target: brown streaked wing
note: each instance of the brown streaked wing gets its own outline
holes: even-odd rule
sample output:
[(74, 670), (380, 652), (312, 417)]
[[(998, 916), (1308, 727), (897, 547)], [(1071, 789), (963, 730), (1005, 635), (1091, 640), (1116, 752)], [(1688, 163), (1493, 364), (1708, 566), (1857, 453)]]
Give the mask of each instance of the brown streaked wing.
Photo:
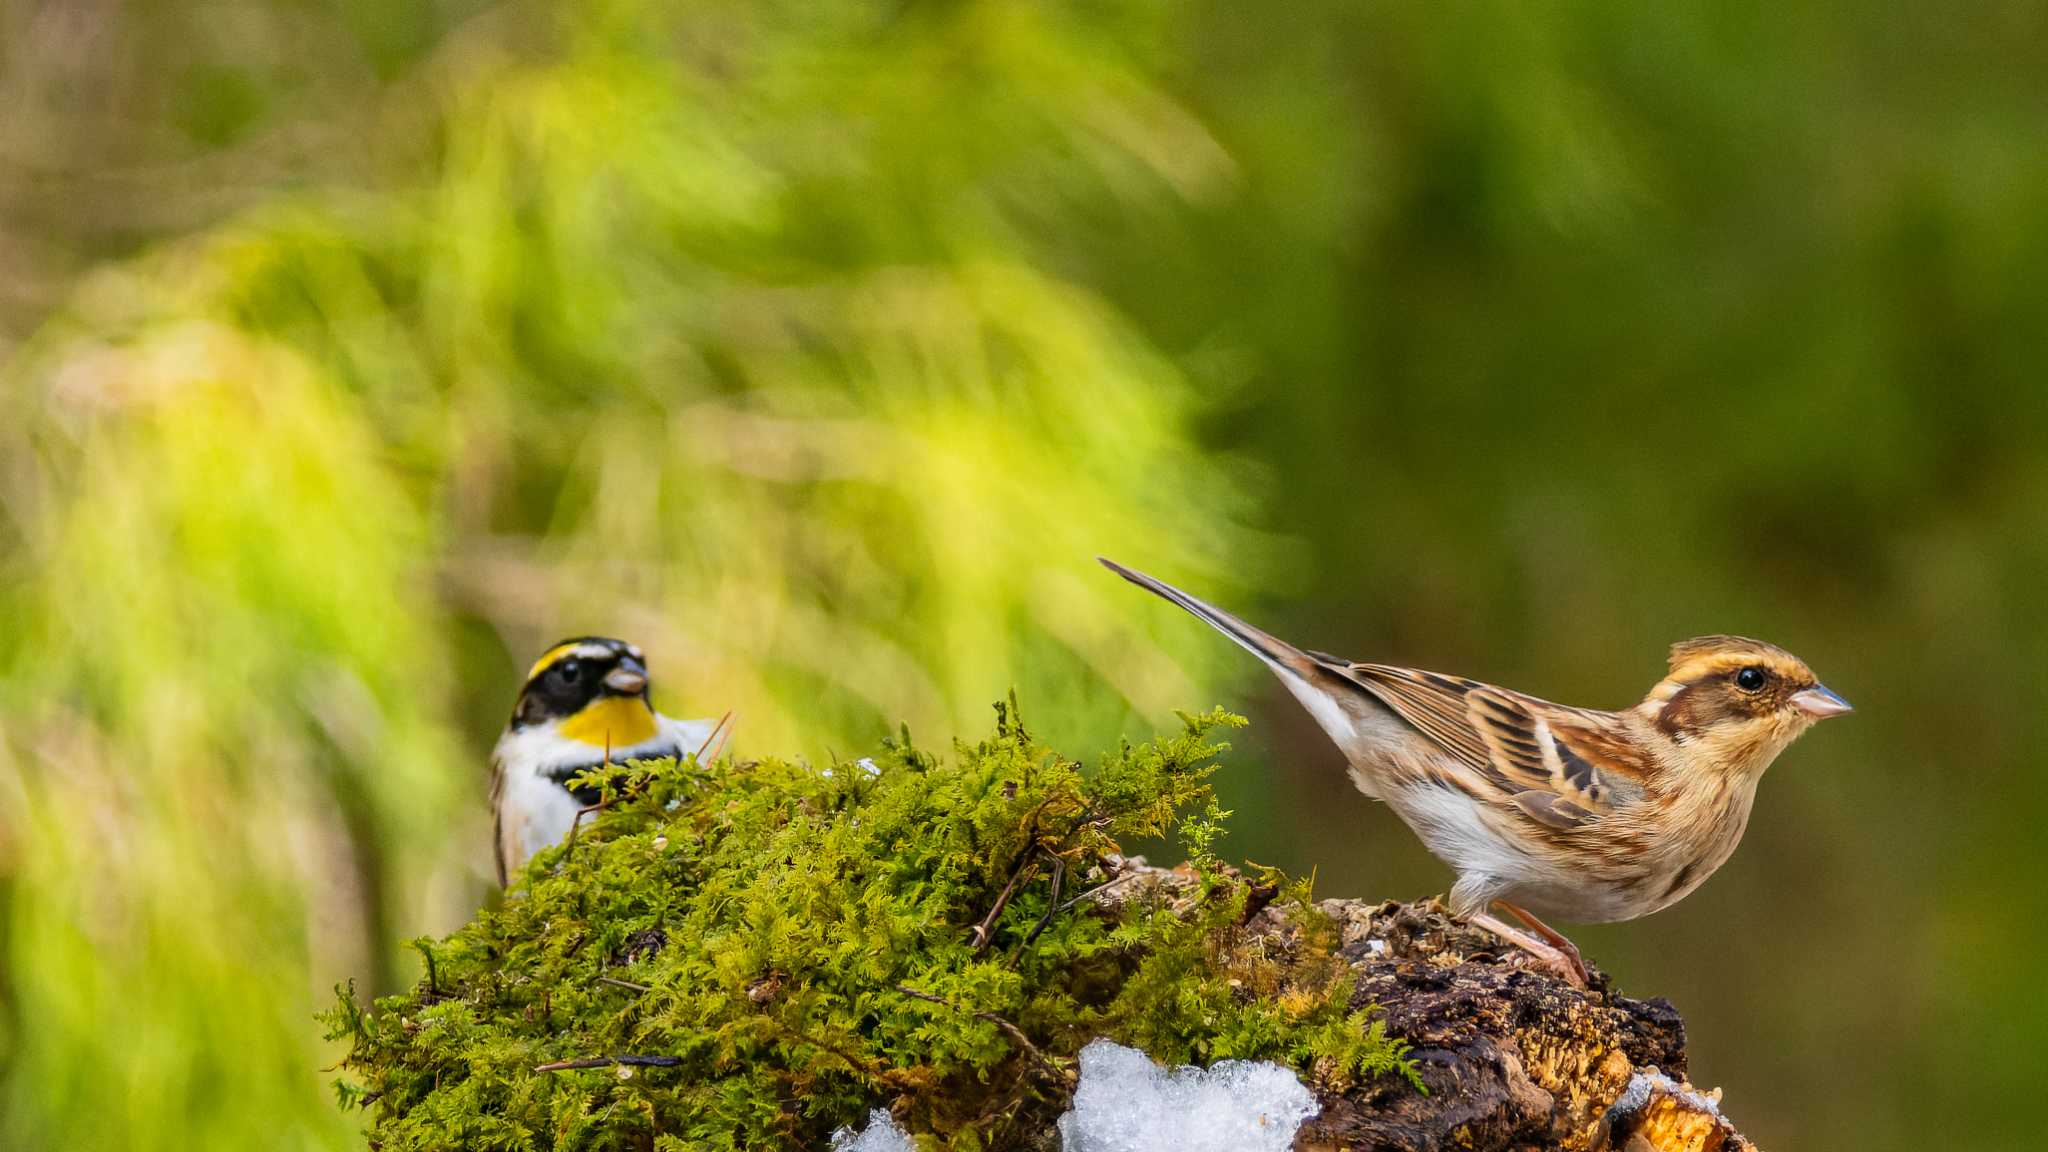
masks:
[(1419, 670), (1368, 664), (1337, 665), (1338, 667), (1433, 742), (1492, 781), (1501, 784), (1489, 750), (1470, 720), (1466, 695), (1481, 686), (1475, 682)]
[[(1631, 767), (1625, 744), (1603, 729), (1599, 715), (1558, 706), (1470, 680), (1421, 671), (1377, 665), (1349, 665), (1349, 674), (1430, 740), (1473, 769), (1497, 792), (1478, 798), (1514, 807), (1530, 818), (1553, 828), (1571, 828), (1612, 808), (1616, 787), (1633, 792), (1641, 773)], [(1545, 753), (1544, 728), (1555, 751), (1556, 768)]]
[(504, 816), (502, 806), (505, 772), (504, 766), (494, 754), (491, 765), (492, 771), (489, 794), (493, 820), (492, 837), (492, 852), (500, 887), (507, 885), (507, 865), (503, 849), (503, 837), (502, 833)]
[(1639, 793), (1650, 768), (1643, 760), (1641, 750), (1626, 733), (1617, 729), (1614, 720), (1607, 714), (1564, 709), (1547, 717), (1566, 782), (1583, 791), (1597, 789), (1597, 800), (1611, 807), (1619, 790), (1624, 796)]

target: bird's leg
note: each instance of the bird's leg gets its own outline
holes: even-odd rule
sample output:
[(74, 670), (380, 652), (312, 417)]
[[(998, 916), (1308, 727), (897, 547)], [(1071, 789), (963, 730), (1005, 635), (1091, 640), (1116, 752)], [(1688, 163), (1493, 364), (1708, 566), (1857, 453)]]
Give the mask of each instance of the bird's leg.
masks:
[(1531, 954), (1546, 968), (1574, 987), (1583, 989), (1588, 986), (1590, 977), (1575, 945), (1524, 910), (1504, 901), (1495, 901), (1541, 935), (1533, 935), (1510, 926), (1487, 912), (1476, 912), (1467, 917), (1470, 923)]
[(1590, 974), (1575, 943), (1561, 933), (1552, 928), (1526, 909), (1507, 901), (1498, 901), (1499, 906), (1508, 911), (1551, 945), (1567, 956), (1572, 966), (1582, 979), (1590, 979)]

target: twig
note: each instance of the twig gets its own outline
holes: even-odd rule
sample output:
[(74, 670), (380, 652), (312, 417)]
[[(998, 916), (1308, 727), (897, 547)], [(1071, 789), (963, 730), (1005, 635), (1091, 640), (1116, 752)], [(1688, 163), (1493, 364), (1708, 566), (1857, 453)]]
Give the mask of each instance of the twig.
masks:
[(1053, 909), (1054, 915), (1062, 912), (1118, 884), (1144, 874), (1134, 869), (1106, 881), (1092, 888), (1083, 891)]
[[(1028, 851), (1020, 855), (1009, 879), (989, 911), (971, 933), (976, 954), (985, 951), (992, 941), (993, 926), (1031, 865), (1035, 863), (1034, 855)], [(1039, 815), (1055, 797), (1049, 794), (1032, 809), (1026, 825), (1026, 843), (1035, 847), (1037, 843), (1036, 823)]]
[(1050, 853), (1055, 865), (1047, 910), (1009, 959), (1009, 966), (1014, 967), (1024, 949), (1034, 943), (1055, 916), (1073, 905), (1076, 901), (1060, 902), (1065, 866), (1063, 853), (1081, 829), (1089, 825), (1096, 806), (1096, 800), (1091, 799), (1082, 809), (1056, 849)]
[(598, 982), (610, 985), (638, 993), (645, 993), (649, 991), (649, 986), (607, 976), (600, 976), (596, 978)]
[[(977, 1018), (994, 1024), (1001, 1030), (1029, 1057), (1063, 1082), (1069, 1081), (1069, 1074), (1040, 1050), (1019, 1027), (998, 1014), (982, 1010), (965, 1010)], [(950, 1008), (956, 1011), (964, 1011), (960, 1007), (944, 997), (921, 991), (900, 983), (895, 986), (896, 990), (913, 998)]]
[(1051, 921), (1058, 910), (1066, 865), (1064, 858), (1056, 854), (1050, 854), (1053, 861), (1054, 870), (1051, 880), (1048, 908), (1022, 942), (1011, 954), (1009, 961), (1010, 967), (1015, 965), (1023, 950), (1033, 944)]
[(1078, 832), (1089, 823), (1092, 817), (1097, 803), (1096, 799), (1090, 799), (1077, 816), (1073, 825), (1062, 839), (1060, 847), (1063, 851)]
[[(1028, 852), (1021, 856), (1010, 878), (987, 914), (971, 932), (976, 954), (985, 951), (992, 942), (994, 923), (1035, 861), (1035, 856)], [(1096, 802), (1089, 800), (1061, 840), (1056, 851), (1048, 852), (1059, 866), (1065, 866), (1057, 851), (1063, 851), (1072, 838), (1088, 822)], [(1040, 851), (1048, 851), (1037, 843), (1036, 823), (1039, 816), (1058, 794), (1049, 794), (1033, 808), (1027, 823), (1026, 836), (1027, 843), (1038, 847)]]
[(616, 1056), (575, 1059), (538, 1065), (534, 1069), (535, 1073), (603, 1067), (616, 1065), (625, 1066), (669, 1067), (681, 1065), (684, 1061), (681, 1057), (657, 1055), (620, 1055)]
[(1026, 855), (1020, 862), (988, 913), (972, 931), (976, 954), (986, 950), (992, 940), (992, 931), (994, 922), (1006, 906), (1014, 891), (1024, 876), (1028, 865), (1034, 862), (1030, 855)]
[(886, 1066), (847, 1050), (843, 1047), (814, 1036), (771, 1017), (766, 1018), (771, 1027), (798, 1041), (811, 1045), (838, 1057), (860, 1073), (872, 1077), (880, 1077)]
[[(730, 735), (729, 723), (733, 715), (732, 710), (727, 710), (701, 744), (692, 757), (701, 764), (704, 760), (707, 748), (712, 749), (713, 759), (721, 751)], [(712, 746), (715, 739), (717, 742), (715, 747)]]

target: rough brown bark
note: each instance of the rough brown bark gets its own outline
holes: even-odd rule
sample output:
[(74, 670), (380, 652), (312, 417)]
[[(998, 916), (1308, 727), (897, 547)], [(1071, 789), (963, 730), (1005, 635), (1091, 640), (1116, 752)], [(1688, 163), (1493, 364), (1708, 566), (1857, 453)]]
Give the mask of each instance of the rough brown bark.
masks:
[[(1302, 1128), (1295, 1147), (1316, 1152), (1350, 1149), (1395, 1152), (1539, 1152), (1755, 1152), (1718, 1111), (1718, 1096), (1699, 1093), (1686, 1084), (1685, 1029), (1678, 1012), (1663, 999), (1637, 1000), (1614, 993), (1597, 969), (1591, 990), (1579, 990), (1529, 965), (1529, 958), (1486, 933), (1455, 921), (1436, 900), (1412, 904), (1325, 900), (1318, 906), (1341, 926), (1341, 953), (1358, 974), (1357, 1005), (1377, 1004), (1391, 1033), (1409, 1043), (1429, 1093), (1390, 1078), (1321, 1100), (1322, 1112)], [(1294, 934), (1285, 909), (1277, 905), (1259, 912), (1245, 928), (1286, 947)], [(1149, 868), (1153, 882), (1180, 888), (1188, 877)]]

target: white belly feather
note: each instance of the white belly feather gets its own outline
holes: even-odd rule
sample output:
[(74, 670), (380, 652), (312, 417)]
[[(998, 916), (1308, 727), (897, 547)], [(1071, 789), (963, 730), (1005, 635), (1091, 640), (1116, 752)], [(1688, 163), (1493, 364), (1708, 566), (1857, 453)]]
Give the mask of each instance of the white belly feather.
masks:
[(1578, 923), (1608, 922), (1633, 918), (1647, 910), (1634, 907), (1627, 890), (1589, 883), (1554, 858), (1520, 849), (1515, 838), (1489, 824), (1506, 814), (1489, 812), (1483, 803), (1455, 788), (1429, 783), (1405, 784), (1386, 799), (1431, 852), (1459, 874), (1452, 901), (1461, 915), (1482, 910), (1493, 899), (1507, 899), (1537, 914)]

